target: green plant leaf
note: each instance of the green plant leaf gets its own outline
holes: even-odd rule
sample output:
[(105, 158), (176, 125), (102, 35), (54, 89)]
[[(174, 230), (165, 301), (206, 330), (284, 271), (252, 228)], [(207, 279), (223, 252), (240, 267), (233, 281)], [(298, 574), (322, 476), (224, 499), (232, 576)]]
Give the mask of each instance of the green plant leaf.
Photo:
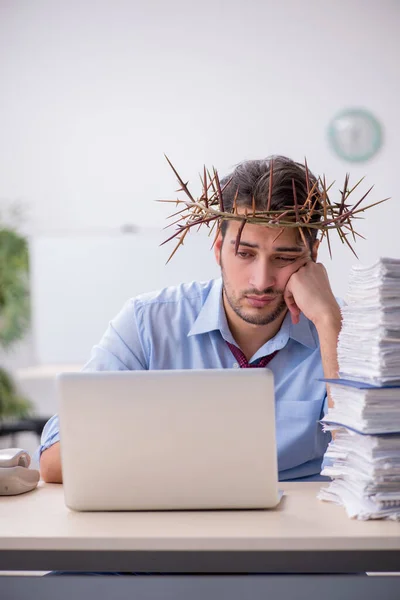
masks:
[(21, 396), (18, 392), (10, 374), (2, 368), (0, 368), (0, 419), (8, 417), (12, 417), (23, 418), (29, 416), (32, 412), (32, 403), (27, 399)]
[(23, 337), (27, 330), (30, 320), (29, 272), (29, 258), (28, 245), (26, 239), (13, 230), (3, 227), (0, 231), (0, 346), (6, 349)]

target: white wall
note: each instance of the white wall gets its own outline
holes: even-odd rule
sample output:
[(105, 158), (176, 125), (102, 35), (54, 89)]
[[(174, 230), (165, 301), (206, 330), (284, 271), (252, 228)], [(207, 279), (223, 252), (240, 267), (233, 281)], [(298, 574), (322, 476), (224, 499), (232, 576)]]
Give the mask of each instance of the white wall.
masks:
[(165, 238), (158, 229), (147, 227), (132, 235), (66, 236), (62, 237), (42, 236), (32, 238), (30, 246), (32, 260), (33, 334), (38, 363), (46, 365), (82, 365), (86, 363), (93, 345), (101, 338), (112, 316), (116, 315), (128, 299), (142, 293), (193, 280), (205, 281), (220, 274), (211, 249), (212, 239), (200, 232), (186, 237), (184, 250), (176, 253), (173, 259), (166, 264), (172, 249), (160, 244)]
[[(186, 178), (196, 181), (204, 161), (224, 173), (241, 160), (280, 152), (300, 161), (306, 155), (311, 169), (341, 182), (349, 169), (354, 181), (366, 173), (365, 189), (375, 182), (374, 200), (393, 195), (394, 200), (369, 213), (358, 229), (369, 241), (357, 243), (357, 253), (367, 263), (380, 254), (400, 256), (400, 244), (397, 228), (400, 210), (397, 200), (397, 160), (400, 135), (399, 96), (399, 45), (400, 3), (394, 0), (282, 0), (186, 1), (70, 0), (1, 0), (0, 11), (0, 199), (5, 203), (19, 198), (28, 209), (27, 232), (33, 235), (74, 234), (119, 228), (124, 222), (157, 227), (164, 224), (166, 208), (152, 200), (173, 195), (176, 182), (162, 154), (166, 152)], [(385, 145), (379, 155), (367, 164), (350, 166), (336, 158), (327, 146), (326, 131), (328, 122), (339, 109), (352, 105), (368, 107), (385, 125)], [(355, 258), (337, 242), (332, 263), (323, 250), (335, 292), (343, 296), (348, 269)], [(35, 360), (30, 343), (20, 351), (21, 361)]]

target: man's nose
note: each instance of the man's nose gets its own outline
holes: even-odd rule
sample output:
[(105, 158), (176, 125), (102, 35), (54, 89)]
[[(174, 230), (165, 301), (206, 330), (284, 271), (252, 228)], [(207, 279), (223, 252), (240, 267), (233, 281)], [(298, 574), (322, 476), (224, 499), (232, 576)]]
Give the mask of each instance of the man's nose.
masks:
[(256, 289), (261, 292), (267, 289), (276, 285), (276, 278), (274, 270), (266, 261), (260, 261), (253, 265), (253, 270), (251, 276), (250, 285)]

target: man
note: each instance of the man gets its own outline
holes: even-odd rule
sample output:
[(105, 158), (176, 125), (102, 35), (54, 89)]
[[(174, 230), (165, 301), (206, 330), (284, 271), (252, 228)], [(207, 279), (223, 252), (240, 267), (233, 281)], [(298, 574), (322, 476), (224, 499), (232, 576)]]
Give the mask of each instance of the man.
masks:
[[(336, 377), (338, 369), (336, 347), (341, 324), (340, 308), (333, 294), (324, 266), (316, 262), (318, 248), (317, 229), (305, 229), (301, 236), (297, 227), (285, 227), (281, 230), (263, 225), (246, 223), (237, 246), (240, 221), (229, 219), (223, 221), (214, 248), (216, 259), (221, 268), (222, 279), (203, 283), (193, 282), (131, 299), (111, 323), (99, 344), (94, 347), (85, 371), (156, 369), (225, 368), (267, 366), (273, 371), (275, 383), (279, 480), (311, 480), (319, 477), (323, 455), (330, 438), (329, 434), (323, 434), (319, 421), (326, 408), (327, 393), (325, 384), (318, 379)], [(316, 185), (316, 178), (301, 165), (285, 157), (274, 157), (266, 160), (247, 161), (239, 165), (229, 177), (222, 181), (224, 211), (244, 214), (252, 209), (265, 210), (269, 193), (270, 208), (283, 211), (288, 205), (305, 204), (310, 186)], [(46, 425), (42, 435), (40, 468), (43, 479), (48, 482), (62, 482), (59, 442), (58, 419), (55, 415)], [(271, 167), (273, 163), (273, 184), (270, 191)]]

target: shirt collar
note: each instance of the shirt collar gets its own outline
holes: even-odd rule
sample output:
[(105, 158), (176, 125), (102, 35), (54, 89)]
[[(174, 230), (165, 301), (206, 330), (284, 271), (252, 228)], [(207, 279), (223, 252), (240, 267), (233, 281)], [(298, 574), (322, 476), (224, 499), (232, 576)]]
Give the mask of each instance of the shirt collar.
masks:
[(236, 344), (236, 343), (229, 329), (223, 304), (222, 293), (222, 279), (220, 278), (214, 280), (210, 291), (197, 317), (188, 334), (189, 336), (206, 333), (216, 330), (220, 331), (223, 338), (231, 343)]
[(295, 325), (292, 322), (290, 313), (288, 311), (283, 321), (281, 327), (274, 337), (267, 341), (255, 354), (250, 360), (249, 363), (259, 359), (264, 356), (283, 349), (291, 339), (307, 347), (312, 349), (316, 348), (318, 344), (317, 339), (313, 334), (311, 322), (302, 314), (300, 316), (299, 323)]
[[(197, 317), (188, 334), (190, 336), (199, 334), (208, 333), (215, 330), (219, 330), (224, 339), (236, 345), (236, 343), (229, 329), (223, 304), (222, 295), (222, 278), (214, 280), (210, 291)], [(319, 345), (317, 335), (310, 321), (301, 313), (299, 323), (295, 325), (292, 323), (289, 311), (286, 315), (281, 327), (275, 336), (270, 340), (257, 352), (256, 357), (268, 344), (268, 351), (271, 352), (284, 347), (290, 338), (309, 348), (315, 348)], [(274, 349), (270, 348), (274, 345)]]

